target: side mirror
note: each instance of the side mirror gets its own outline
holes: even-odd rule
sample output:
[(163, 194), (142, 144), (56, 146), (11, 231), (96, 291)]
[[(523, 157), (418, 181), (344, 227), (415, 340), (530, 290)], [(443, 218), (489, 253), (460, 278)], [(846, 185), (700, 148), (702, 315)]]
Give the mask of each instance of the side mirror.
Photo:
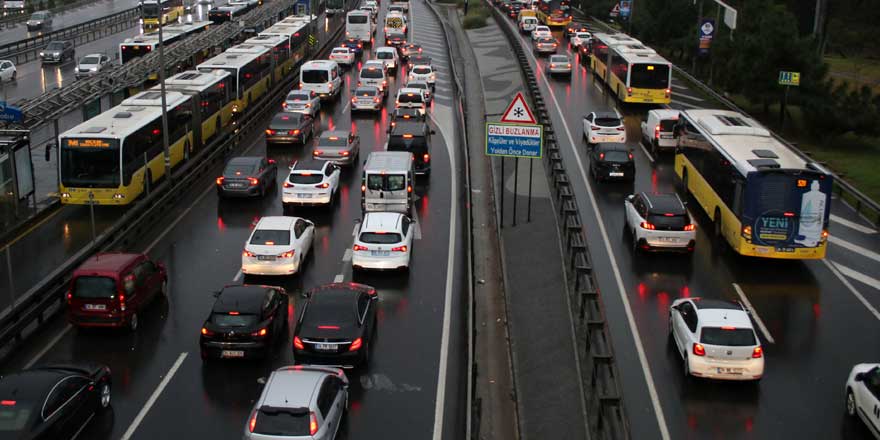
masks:
[(430, 134), (436, 134), (436, 131), (432, 129), (431, 131), (430, 129)]
[(309, 293), (307, 291), (303, 291), (301, 294), (301, 297), (307, 299), (310, 297)]
[(631, 202), (634, 200), (635, 196), (636, 195), (628, 195), (625, 199), (626, 201)]

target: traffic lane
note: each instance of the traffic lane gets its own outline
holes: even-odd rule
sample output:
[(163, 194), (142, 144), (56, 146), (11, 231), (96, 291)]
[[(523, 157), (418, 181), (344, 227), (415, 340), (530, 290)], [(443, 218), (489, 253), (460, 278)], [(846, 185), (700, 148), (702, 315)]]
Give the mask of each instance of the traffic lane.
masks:
[[(803, 400), (813, 401), (815, 389), (805, 393), (803, 385), (818, 377), (823, 377), (821, 393), (827, 395), (837, 394), (837, 399), (825, 399), (808, 409), (817, 415), (840, 410), (842, 403), (840, 384), (853, 363), (860, 362), (851, 350), (826, 342), (828, 337), (837, 333), (841, 327), (825, 324), (848, 318), (834, 305), (828, 314), (823, 304), (829, 292), (839, 292), (842, 286), (826, 271), (816, 270), (815, 263), (768, 261), (739, 258), (707, 234), (713, 224), (700, 212), (693, 212), (698, 226), (697, 250), (694, 256), (677, 259), (650, 255), (632, 255), (632, 241), (620, 230), (623, 223), (622, 198), (632, 192), (675, 192), (676, 179), (671, 156), (660, 156), (652, 166), (648, 154), (636, 146), (634, 150), (637, 170), (635, 185), (621, 184), (597, 185), (597, 210), (602, 213), (621, 272), (632, 276), (624, 276), (624, 283), (652, 369), (671, 434), (698, 437), (725, 432), (744, 436), (776, 434), (778, 427), (770, 414), (783, 419), (798, 417), (800, 413), (789, 410), (792, 395), (803, 394)], [(668, 305), (671, 301), (680, 296), (701, 296), (740, 300), (732, 282), (737, 282), (775, 340), (776, 344), (765, 343), (768, 365), (760, 394), (738, 384), (676, 383), (673, 379), (681, 379), (681, 362), (667, 344)], [(718, 403), (729, 399), (732, 394), (737, 405), (734, 410), (720, 413), (730, 415), (719, 417)], [(834, 432), (841, 426), (835, 424), (805, 427), (805, 432), (817, 431)], [(570, 127), (580, 118), (571, 107), (563, 106)], [(862, 324), (873, 328), (872, 316), (862, 309), (858, 317)], [(632, 135), (633, 123), (627, 117), (629, 146), (641, 139)], [(851, 295), (844, 299), (848, 307), (858, 308), (859, 304)], [(553, 84), (557, 98), (567, 91), (564, 85)], [(587, 102), (585, 97), (574, 96), (571, 102)], [(571, 87), (576, 91), (591, 90), (585, 87)], [(582, 152), (582, 160), (588, 165), (588, 159)]]
[(138, 6), (138, 0), (111, 0), (107, 1), (100, 1), (85, 5), (78, 8), (66, 11), (53, 17), (53, 23), (51, 27), (45, 30), (37, 30), (29, 33), (24, 23), (20, 23), (13, 27), (5, 27), (0, 35), (0, 45), (12, 43), (29, 38), (37, 37), (53, 31), (58, 30), (117, 13)]
[(86, 44), (82, 46), (77, 47), (75, 60), (59, 64), (43, 64), (37, 60), (16, 66), (17, 72), (17, 80), (5, 84), (6, 99), (11, 102), (21, 99), (30, 99), (56, 89), (67, 86), (77, 81), (74, 70), (79, 60), (88, 54), (99, 53), (109, 56), (114, 64), (118, 64), (118, 46), (124, 39), (140, 34), (138, 26), (126, 30)]

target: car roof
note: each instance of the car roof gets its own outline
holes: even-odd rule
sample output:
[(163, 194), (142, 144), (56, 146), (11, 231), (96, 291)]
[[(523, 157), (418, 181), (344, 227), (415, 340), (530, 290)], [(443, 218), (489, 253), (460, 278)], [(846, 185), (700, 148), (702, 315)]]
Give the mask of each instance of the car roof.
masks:
[(102, 272), (113, 272), (117, 273), (123, 270), (135, 260), (141, 256), (141, 254), (107, 252), (93, 255), (84, 262), (77, 268), (77, 272), (85, 271)]
[(0, 380), (0, 399), (7, 400), (20, 400), (32, 404), (35, 411), (40, 412), (43, 401), (51, 389), (62, 378), (73, 374), (75, 372), (58, 369), (50, 369), (37, 368), (17, 372), (3, 376)]
[(388, 212), (373, 212), (365, 214), (360, 230), (360, 232), (370, 232), (393, 231), (397, 231), (403, 214)]
[(551, 61), (553, 58), (562, 59), (569, 59), (568, 55), (564, 54), (554, 54), (550, 56)]
[(230, 165), (254, 165), (258, 163), (262, 160), (262, 157), (254, 156), (242, 156), (238, 157), (235, 157), (229, 160), (227, 164)]
[(644, 198), (648, 201), (650, 212), (655, 213), (661, 212), (664, 213), (683, 214), (687, 212), (682, 202), (676, 193), (642, 193)]
[(309, 407), (318, 387), (329, 373), (321, 371), (312, 371), (304, 369), (284, 369), (274, 371), (267, 382), (262, 401), (262, 405), (287, 408)]
[(752, 329), (752, 323), (747, 313), (743, 310), (721, 309), (716, 309), (712, 308), (706, 309), (697, 308), (697, 313), (701, 328), (709, 327), (732, 326), (738, 328), (747, 328)]
[(551, 42), (555, 43), (556, 42), (555, 38), (551, 37), (542, 37), (538, 39), (538, 42)]
[(328, 130), (321, 133), (319, 137), (321, 139), (326, 139), (332, 137), (347, 138), (351, 132), (347, 130)]
[(283, 216), (267, 216), (261, 218), (255, 227), (255, 229), (289, 229), (292, 225), (298, 218), (297, 217)]
[(628, 152), (630, 151), (629, 147), (625, 144), (600, 144), (595, 147), (596, 151), (619, 151)]
[(400, 121), (402, 122), (397, 123), (392, 130), (392, 134), (412, 134), (415, 136), (419, 136), (426, 135), (427, 129), (427, 123), (423, 121), (405, 120)]
[(240, 311), (253, 313), (260, 311), (265, 295), (269, 288), (268, 286), (254, 285), (235, 285), (224, 287), (221, 291), (216, 300), (212, 310), (214, 312), (224, 313), (232, 311)]
[[(381, 51), (384, 52), (392, 52), (396, 54), (397, 53), (397, 49), (393, 48), (394, 47), (383, 46), (381, 47), (376, 48), (376, 51), (377, 53)], [(373, 61), (371, 60), (370, 60), (366, 62)]]
[(304, 115), (296, 112), (278, 112), (273, 118), (270, 124), (270, 126), (277, 123), (282, 124), (286, 124), (297, 123), (302, 120)]
[(295, 90), (291, 90), (288, 94), (288, 96), (293, 95), (306, 95), (310, 97), (317, 95), (312, 91), (311, 90), (299, 89), (293, 89)]
[(329, 162), (312, 158), (305, 158), (296, 161), (291, 169), (291, 172), (306, 171), (322, 171)]
[(678, 120), (680, 112), (678, 110), (666, 109), (653, 109), (649, 111), (649, 114), (653, 114), (657, 116), (657, 118), (663, 120), (667, 119), (671, 119)]

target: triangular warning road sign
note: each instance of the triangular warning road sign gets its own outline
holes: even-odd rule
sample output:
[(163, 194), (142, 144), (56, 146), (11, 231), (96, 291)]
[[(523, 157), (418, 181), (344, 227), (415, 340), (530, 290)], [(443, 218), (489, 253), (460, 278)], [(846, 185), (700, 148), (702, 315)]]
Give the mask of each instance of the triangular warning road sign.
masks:
[(518, 92), (514, 99), (508, 107), (501, 118), (501, 122), (508, 123), (519, 123), (536, 124), (536, 120), (528, 106), (521, 92)]

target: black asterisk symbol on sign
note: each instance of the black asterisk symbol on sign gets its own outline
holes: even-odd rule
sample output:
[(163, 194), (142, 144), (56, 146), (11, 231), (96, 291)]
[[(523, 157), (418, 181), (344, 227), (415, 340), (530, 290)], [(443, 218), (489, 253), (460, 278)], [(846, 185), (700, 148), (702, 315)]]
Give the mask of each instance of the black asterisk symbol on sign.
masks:
[(520, 117), (524, 116), (524, 112), (522, 108), (515, 108), (513, 112), (516, 117)]

